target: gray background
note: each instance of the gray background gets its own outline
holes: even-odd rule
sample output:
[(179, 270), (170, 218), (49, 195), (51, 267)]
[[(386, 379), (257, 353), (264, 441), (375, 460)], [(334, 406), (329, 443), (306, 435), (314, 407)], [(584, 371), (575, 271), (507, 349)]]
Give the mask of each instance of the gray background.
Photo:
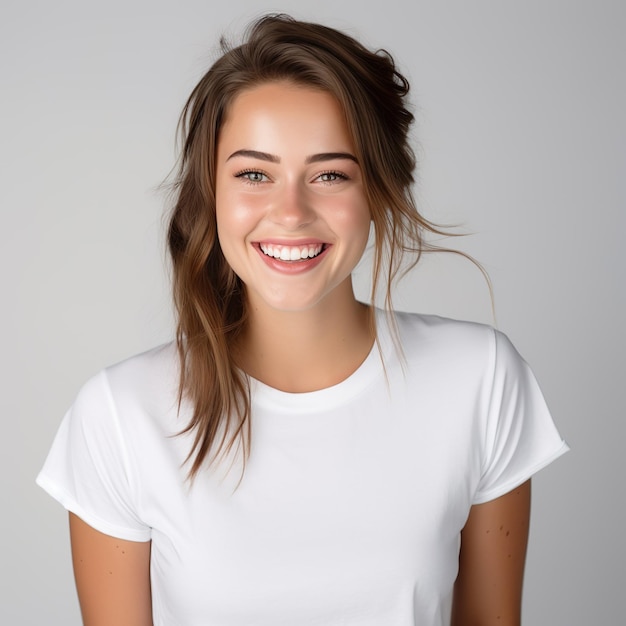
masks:
[[(3, 500), (0, 623), (70, 625), (80, 623), (71, 570), (65, 512), (33, 483), (61, 418), (81, 383), (103, 366), (171, 338), (171, 315), (163, 242), (163, 194), (156, 189), (174, 162), (174, 129), (183, 101), (211, 59), (217, 37), (222, 31), (237, 33), (255, 14), (278, 9), (347, 30), (371, 46), (390, 49), (411, 81), (417, 109), (421, 178), (417, 191), (423, 211), (434, 220), (458, 224), (473, 235), (451, 242), (476, 256), (490, 273), (495, 289), (497, 322), (535, 369), (557, 422), (573, 451), (536, 476), (534, 491), (534, 511), (526, 581), (525, 624), (560, 626), (622, 623), (625, 575), (623, 462), (624, 418), (624, 260), (617, 247), (624, 235), (625, 110), (625, 4), (617, 1), (436, 2), (386, 0), (369, 7), (361, 0), (310, 3), (294, 0), (279, 4), (180, 0), (4, 1), (0, 10), (1, 115), (0, 120), (0, 207), (2, 219), (2, 435), (0, 456)], [(460, 258), (432, 256), (398, 289), (398, 307), (492, 323), (488, 292), (478, 271)], [(359, 270), (359, 293), (366, 294), (366, 272)]]

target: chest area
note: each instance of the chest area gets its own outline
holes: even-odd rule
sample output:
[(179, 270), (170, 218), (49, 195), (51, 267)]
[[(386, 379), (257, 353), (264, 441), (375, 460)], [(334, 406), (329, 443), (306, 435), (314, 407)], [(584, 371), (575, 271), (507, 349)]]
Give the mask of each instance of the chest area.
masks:
[[(153, 586), (162, 589), (161, 600), (173, 611), (191, 611), (223, 624), (299, 624), (302, 613), (313, 616), (308, 623), (333, 624), (417, 623), (398, 618), (400, 614), (413, 615), (423, 603), (433, 610), (449, 595), (457, 570), (459, 535), (469, 509), (470, 491), (467, 469), (472, 464), (471, 455), (461, 455), (453, 433), (419, 420), (437, 416), (403, 415), (391, 414), (387, 403), (375, 407), (371, 402), (367, 414), (357, 409), (300, 423), (280, 423), (272, 416), (258, 415), (272, 422), (253, 431), (254, 448), (242, 478), (238, 467), (205, 475), (189, 491), (179, 491), (175, 502), (153, 526)], [(354, 622), (334, 622), (337, 615), (355, 615)], [(230, 617), (221, 623), (219, 615)]]

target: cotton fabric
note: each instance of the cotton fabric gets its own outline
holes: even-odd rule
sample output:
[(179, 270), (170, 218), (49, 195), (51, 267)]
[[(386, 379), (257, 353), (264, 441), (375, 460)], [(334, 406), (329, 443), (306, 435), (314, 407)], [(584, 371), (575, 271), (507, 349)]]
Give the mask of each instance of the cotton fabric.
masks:
[(487, 326), (416, 314), (396, 314), (399, 352), (386, 314), (376, 312), (380, 351), (376, 346), (355, 373), (336, 386), (309, 393), (285, 393), (252, 379), (252, 449), (244, 474), (238, 457), (203, 470), (190, 484), (185, 463), (192, 437), (177, 435), (190, 419), (185, 403), (177, 414), (178, 363), (175, 345), (168, 344), (104, 370), (85, 384), (62, 424), (37, 482), (64, 506), (102, 533), (134, 541), (151, 541), (151, 577), (155, 626), (376, 626), (443, 626), (448, 624), (452, 588), (458, 569), (459, 536), (472, 506), (506, 494), (568, 449), (555, 427), (532, 372), (505, 335)]

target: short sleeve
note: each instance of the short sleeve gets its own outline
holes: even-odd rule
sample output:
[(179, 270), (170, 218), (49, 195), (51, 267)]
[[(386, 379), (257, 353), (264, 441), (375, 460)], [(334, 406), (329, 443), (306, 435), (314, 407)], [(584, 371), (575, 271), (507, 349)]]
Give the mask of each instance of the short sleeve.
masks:
[(37, 483), (68, 510), (74, 513), (91, 526), (102, 533), (132, 541), (148, 541), (151, 537), (150, 528), (141, 521), (137, 514), (137, 489), (119, 421), (109, 387), (106, 375), (103, 371), (84, 385), (71, 408), (63, 419), (45, 463), (37, 478)]
[(507, 337), (498, 331), (494, 331), (493, 356), (493, 373), (490, 383), (487, 428), (481, 477), (472, 503), (477, 504), (497, 498), (523, 483), (535, 473), (569, 450), (556, 428), (534, 374)]

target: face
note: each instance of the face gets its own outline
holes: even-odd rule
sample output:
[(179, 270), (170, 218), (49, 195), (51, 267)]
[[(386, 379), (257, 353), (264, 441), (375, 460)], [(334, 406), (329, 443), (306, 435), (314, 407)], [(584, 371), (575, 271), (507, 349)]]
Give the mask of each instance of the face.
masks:
[(220, 133), (217, 152), (216, 188), (217, 222), (219, 241), (227, 262), (246, 285), (251, 311), (265, 310), (302, 311), (324, 304), (354, 301), (350, 276), (363, 253), (369, 235), (370, 213), (364, 192), (361, 171), (340, 105), (331, 94), (311, 88), (276, 82), (261, 85), (240, 93), (230, 107)]

